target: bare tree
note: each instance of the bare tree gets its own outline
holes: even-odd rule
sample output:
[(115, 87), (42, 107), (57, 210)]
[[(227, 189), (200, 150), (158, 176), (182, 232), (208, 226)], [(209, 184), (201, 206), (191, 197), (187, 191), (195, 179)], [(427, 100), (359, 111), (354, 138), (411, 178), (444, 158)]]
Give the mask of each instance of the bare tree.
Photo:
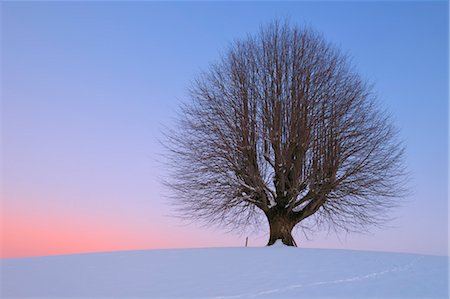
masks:
[(179, 119), (179, 127), (168, 135), (170, 175), (168, 183), (174, 192), (174, 202), (183, 216), (235, 228), (258, 223), (259, 216), (266, 215), (270, 229), (269, 246), (279, 239), (287, 245), (297, 246), (291, 232), (296, 225), (308, 218), (308, 228), (320, 228), (324, 225), (338, 230), (359, 231), (370, 225), (382, 224), (386, 217), (388, 209), (394, 207), (404, 192), (403, 146), (397, 139), (397, 133), (388, 115), (378, 108), (372, 88), (354, 70), (347, 56), (313, 30), (274, 22), (262, 28), (259, 34), (233, 43), (220, 61), (213, 65), (194, 82), (190, 92), (190, 102), (183, 106)]

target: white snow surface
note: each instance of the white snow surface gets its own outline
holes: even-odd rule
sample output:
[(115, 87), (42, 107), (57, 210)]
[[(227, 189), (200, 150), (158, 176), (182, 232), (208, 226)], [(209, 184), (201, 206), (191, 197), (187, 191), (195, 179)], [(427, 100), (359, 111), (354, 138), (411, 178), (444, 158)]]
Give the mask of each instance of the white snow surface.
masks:
[(7, 259), (0, 260), (1, 274), (1, 298), (25, 297), (29, 296), (47, 298), (75, 297), (92, 298), (98, 297), (131, 298), (141, 297), (154, 298), (321, 298), (448, 298), (448, 257), (407, 254), (338, 250), (293, 248), (284, 246), (257, 248), (226, 248), (180, 249), (133, 251)]

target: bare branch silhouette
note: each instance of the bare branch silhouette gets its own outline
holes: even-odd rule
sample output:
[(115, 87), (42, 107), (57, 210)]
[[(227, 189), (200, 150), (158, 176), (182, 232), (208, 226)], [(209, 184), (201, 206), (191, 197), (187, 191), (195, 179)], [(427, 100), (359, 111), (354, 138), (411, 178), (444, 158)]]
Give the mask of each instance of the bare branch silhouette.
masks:
[(291, 232), (296, 225), (308, 218), (315, 227), (328, 226), (349, 231), (359, 231), (367, 226), (383, 223), (389, 209), (396, 206), (400, 197), (404, 195), (405, 170), (403, 166), (403, 147), (388, 115), (379, 109), (371, 86), (353, 69), (348, 57), (313, 30), (291, 26), (287, 23), (274, 22), (262, 28), (259, 34), (233, 43), (220, 61), (213, 65), (194, 82), (190, 91), (190, 101), (182, 108), (178, 128), (168, 134), (170, 177), (167, 182), (174, 192), (174, 202), (182, 216), (235, 228), (255, 224), (261, 215), (266, 215), (270, 228), (269, 246), (279, 239), (287, 245), (296, 245)]

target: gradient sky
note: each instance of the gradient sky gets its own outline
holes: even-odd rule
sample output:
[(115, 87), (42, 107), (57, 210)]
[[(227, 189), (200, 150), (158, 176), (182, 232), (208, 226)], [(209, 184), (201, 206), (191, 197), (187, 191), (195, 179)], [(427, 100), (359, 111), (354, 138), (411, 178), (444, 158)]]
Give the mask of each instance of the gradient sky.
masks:
[(189, 82), (219, 56), (231, 40), (257, 32), (259, 26), (278, 17), (289, 17), (292, 23), (311, 25), (351, 55), (361, 74), (375, 83), (381, 102), (391, 112), (407, 146), (407, 164), (411, 173), (411, 194), (404, 205), (393, 213), (396, 218), (389, 229), (375, 229), (364, 235), (338, 235), (319, 233), (307, 239), (299, 232), (296, 237), (299, 246), (409, 252), (448, 255), (448, 203), (447, 199), (448, 163), (448, 2), (235, 2), (231, 3), (205, 2), (1, 2), (2, 56), (2, 166), (1, 218), (2, 222), (2, 257), (13, 257), (133, 249), (188, 247), (243, 246), (247, 234), (253, 246), (264, 245), (268, 237), (268, 226), (261, 227), (261, 233), (237, 234), (193, 224), (188, 225), (170, 216), (171, 209), (164, 199), (160, 178), (166, 173), (160, 163), (162, 149), (159, 142), (164, 126), (171, 126), (179, 102), (184, 100)]

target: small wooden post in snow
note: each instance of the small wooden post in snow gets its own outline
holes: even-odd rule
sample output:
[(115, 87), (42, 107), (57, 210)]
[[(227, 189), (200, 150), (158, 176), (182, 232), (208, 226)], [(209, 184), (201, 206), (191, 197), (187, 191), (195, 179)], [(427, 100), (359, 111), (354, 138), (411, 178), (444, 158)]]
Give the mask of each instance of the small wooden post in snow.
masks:
[(248, 243), (248, 237), (246, 237), (245, 247), (247, 247)]

